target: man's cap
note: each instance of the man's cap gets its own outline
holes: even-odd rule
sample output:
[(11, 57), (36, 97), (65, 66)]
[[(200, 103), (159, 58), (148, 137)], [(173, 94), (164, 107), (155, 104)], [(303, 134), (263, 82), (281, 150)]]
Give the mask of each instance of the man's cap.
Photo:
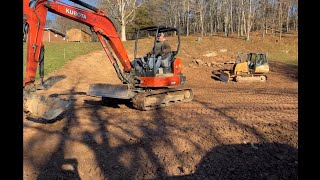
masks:
[(163, 36), (164, 36), (164, 33), (158, 33), (157, 37), (158, 35), (158, 37)]

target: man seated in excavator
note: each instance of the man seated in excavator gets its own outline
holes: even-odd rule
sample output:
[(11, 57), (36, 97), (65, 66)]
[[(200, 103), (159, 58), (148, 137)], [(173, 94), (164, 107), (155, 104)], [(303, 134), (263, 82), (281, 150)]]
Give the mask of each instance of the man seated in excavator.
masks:
[[(135, 108), (141, 110), (149, 110), (167, 106), (178, 103), (191, 101), (193, 98), (193, 93), (192, 89), (182, 86), (186, 81), (186, 77), (182, 73), (182, 58), (175, 57), (178, 53), (180, 45), (180, 35), (178, 29), (173, 27), (159, 26), (155, 26), (143, 28), (137, 31), (137, 35), (135, 43), (134, 60), (134, 64), (129, 60), (127, 52), (114, 25), (105, 12), (79, 0), (69, 0), (87, 9), (71, 6), (59, 0), (23, 0), (24, 26), (23, 31), (27, 40), (26, 76), (24, 80), (24, 111), (37, 117), (48, 120), (54, 119), (68, 108), (70, 101), (62, 100), (48, 96), (46, 97), (36, 94), (34, 86), (37, 67), (39, 62), (39, 69), (40, 77), (43, 77), (44, 63), (44, 46), (42, 41), (47, 12), (49, 11), (53, 13), (89, 26), (92, 32), (96, 34), (109, 60), (113, 66), (118, 77), (123, 84), (108, 84), (104, 83), (90, 84), (87, 95), (92, 96), (99, 97), (103, 99), (125, 99), (130, 100)], [(160, 68), (156, 68), (157, 58), (155, 54), (151, 54), (147, 59), (152, 67), (139, 68), (137, 59), (142, 59), (136, 57), (137, 53), (137, 43), (139, 39), (139, 31), (155, 32), (156, 38), (159, 33), (164, 33), (170, 31), (175, 31), (178, 35), (178, 46), (176, 51), (171, 51), (172, 55), (169, 61), (169, 72), (161, 73)], [(119, 68), (118, 61), (122, 64), (123, 70)], [(142, 49), (146, 48), (144, 43)], [(162, 64), (166, 67), (165, 63)]]
[(132, 61), (131, 62), (132, 67), (136, 66), (133, 64), (137, 63), (138, 68), (145, 68), (147, 65), (149, 68), (153, 68), (153, 62), (150, 57), (153, 55), (154, 58), (155, 56), (155, 66), (156, 72), (158, 72), (160, 67), (161, 72), (159, 73), (166, 73), (170, 72), (170, 67), (174, 58), (172, 58), (172, 52), (171, 47), (169, 42), (166, 38), (165, 40), (165, 35), (163, 32), (159, 33), (158, 32), (157, 36), (156, 41), (151, 51), (148, 52), (144, 58), (136, 59)]
[[(156, 67), (157, 68), (159, 68), (161, 66), (164, 70), (166, 73), (170, 66), (172, 53), (171, 52), (171, 47), (168, 41), (164, 38), (165, 34), (164, 33), (160, 33), (157, 35), (157, 39), (154, 49), (153, 47), (155, 56), (157, 58)], [(154, 52), (152, 51), (151, 51), (150, 54)]]

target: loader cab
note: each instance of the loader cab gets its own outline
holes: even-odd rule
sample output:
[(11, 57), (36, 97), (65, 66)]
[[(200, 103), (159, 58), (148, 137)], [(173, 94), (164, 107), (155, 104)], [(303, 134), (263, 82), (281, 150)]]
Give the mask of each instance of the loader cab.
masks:
[(269, 71), (269, 67), (267, 59), (265, 53), (249, 53), (248, 52), (247, 57), (248, 68), (251, 73), (264, 73)]
[[(134, 73), (142, 76), (153, 77), (157, 76), (160, 74), (173, 74), (173, 64), (179, 51), (180, 47), (180, 34), (178, 29), (173, 27), (163, 26), (150, 26), (152, 27), (147, 27), (140, 29), (136, 31), (135, 43), (134, 52), (134, 60), (138, 60), (137, 62), (146, 63), (142, 66), (145, 67), (142, 69), (133, 64), (135, 71), (141, 71)], [(161, 57), (161, 61), (166, 63), (161, 63), (158, 58), (160, 58), (155, 53), (155, 49), (157, 41), (158, 35), (163, 32), (166, 41), (168, 42), (172, 50), (166, 54), (165, 57)]]

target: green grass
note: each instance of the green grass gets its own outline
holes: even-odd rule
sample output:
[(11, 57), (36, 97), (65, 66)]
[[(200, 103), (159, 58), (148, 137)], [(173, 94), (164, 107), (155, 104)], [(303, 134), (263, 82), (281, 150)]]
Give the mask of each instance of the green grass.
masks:
[[(45, 68), (44, 66), (45, 71), (45, 75), (54, 71), (64, 66), (66, 62), (67, 62), (81, 55), (84, 55), (97, 50), (103, 50), (102, 46), (101, 46), (100, 42), (83, 43), (77, 42), (44, 42), (45, 48), (45, 54), (44, 58), (45, 62)], [(25, 77), (25, 73), (26, 51), (26, 45), (25, 43), (23, 47), (24, 55), (24, 65), (23, 69), (24, 73), (24, 77)], [(39, 78), (39, 74), (37, 71), (37, 75), (36, 78), (38, 79)]]
[(275, 53), (270, 53), (268, 57), (268, 59), (272, 59), (270, 60), (284, 63), (294, 65), (298, 65), (298, 58), (293, 56), (289, 56), (286, 54), (279, 52), (273, 52)]
[(269, 55), (269, 59), (275, 61), (285, 63), (287, 64), (298, 65), (298, 51), (297, 44), (287, 43), (280, 43), (277, 45), (271, 44), (267, 44), (270, 53), (267, 55)]

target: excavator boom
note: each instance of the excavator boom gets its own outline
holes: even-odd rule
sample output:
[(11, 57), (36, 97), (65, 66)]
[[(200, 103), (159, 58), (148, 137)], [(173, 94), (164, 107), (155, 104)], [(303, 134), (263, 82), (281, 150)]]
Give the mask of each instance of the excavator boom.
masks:
[[(29, 4), (29, 0), (23, 0), (24, 21), (25, 21), (28, 33), (27, 40), (28, 38), (27, 47), (27, 56), (26, 71), (27, 73), (23, 84), (33, 83), (35, 79), (36, 72), (39, 59), (40, 55), (40, 51), (42, 44), (42, 39), (48, 11), (53, 13), (89, 26), (97, 35), (112, 64), (116, 63), (115, 59), (112, 55), (107, 45), (105, 39), (107, 41), (117, 57), (123, 67), (125, 72), (129, 72), (131, 68), (130, 63), (127, 52), (123, 45), (119, 36), (112, 22), (106, 15), (102, 10), (96, 9), (93, 7), (91, 7), (91, 11), (71, 6), (57, 0), (52, 1), (46, 0), (31, 1)], [(90, 6), (80, 1), (73, 0), (73, 2), (79, 3), (80, 5), (84, 5), (90, 8)], [(32, 6), (32, 1), (34, 3)]]

